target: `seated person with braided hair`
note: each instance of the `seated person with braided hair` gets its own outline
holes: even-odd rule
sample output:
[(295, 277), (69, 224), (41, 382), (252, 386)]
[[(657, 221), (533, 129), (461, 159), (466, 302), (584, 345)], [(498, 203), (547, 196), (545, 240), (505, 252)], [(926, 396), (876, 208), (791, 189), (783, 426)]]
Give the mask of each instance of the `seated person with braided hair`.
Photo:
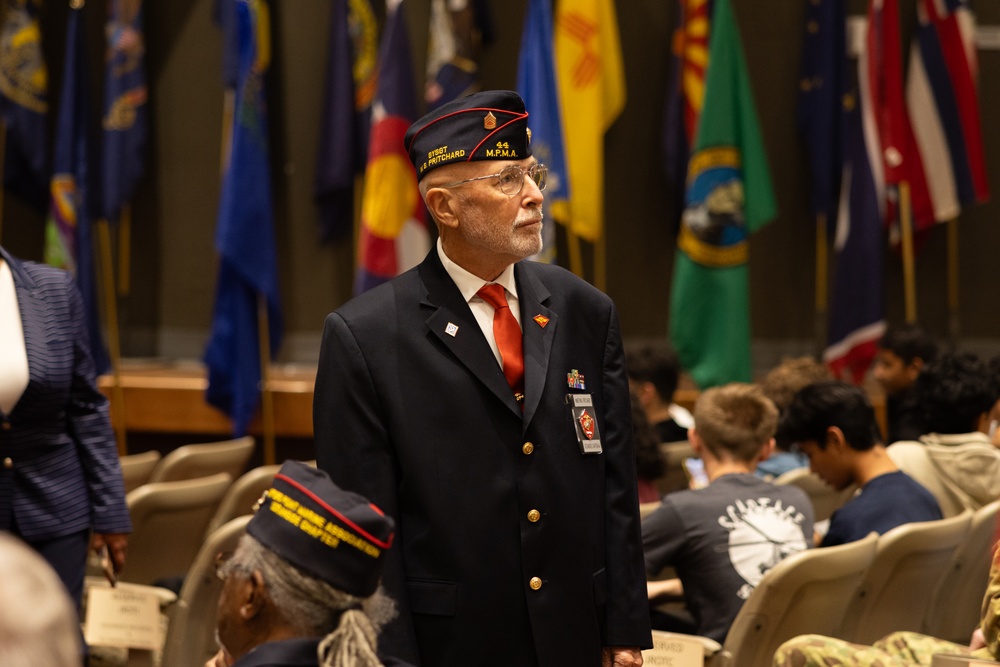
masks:
[(378, 589), (384, 557), (393, 540), (394, 522), (363, 497), (339, 489), (324, 472), (291, 460), (282, 466), (231, 558), (219, 570), (224, 582), (219, 601), (217, 632), (220, 651), (205, 667), (279, 667), (283, 666), (352, 667), (404, 667), (407, 663), (377, 656), (377, 630), (395, 615), (395, 604)]

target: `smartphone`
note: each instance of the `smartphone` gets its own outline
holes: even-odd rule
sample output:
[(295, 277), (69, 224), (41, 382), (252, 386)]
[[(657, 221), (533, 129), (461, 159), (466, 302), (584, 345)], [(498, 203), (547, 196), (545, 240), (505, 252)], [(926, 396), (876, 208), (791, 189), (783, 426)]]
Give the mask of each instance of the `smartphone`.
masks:
[(704, 462), (699, 458), (691, 458), (683, 459), (682, 465), (691, 487), (696, 489), (708, 486), (709, 482), (707, 475), (704, 468)]
[(100, 551), (100, 560), (103, 571), (112, 588), (117, 584), (117, 577), (114, 568), (107, 545), (104, 545)]

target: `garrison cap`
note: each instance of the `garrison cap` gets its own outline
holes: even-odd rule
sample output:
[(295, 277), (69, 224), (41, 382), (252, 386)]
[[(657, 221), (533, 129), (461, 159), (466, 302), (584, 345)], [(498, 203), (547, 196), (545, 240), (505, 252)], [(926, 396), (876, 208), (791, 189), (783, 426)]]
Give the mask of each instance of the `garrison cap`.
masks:
[(531, 133), (527, 126), (528, 115), (521, 97), (514, 91), (491, 90), (479, 92), (443, 105), (413, 123), (405, 134), (404, 145), (416, 170), (418, 181), (435, 168), (459, 161), (506, 160), (520, 160), (531, 156), (530, 142)]
[(368, 597), (377, 589), (385, 554), (392, 544), (394, 533), (394, 521), (361, 495), (340, 489), (325, 472), (297, 461), (287, 461), (276, 475), (272, 486), (262, 497), (255, 515), (247, 525), (247, 532), (267, 548), (302, 571), (356, 597)]

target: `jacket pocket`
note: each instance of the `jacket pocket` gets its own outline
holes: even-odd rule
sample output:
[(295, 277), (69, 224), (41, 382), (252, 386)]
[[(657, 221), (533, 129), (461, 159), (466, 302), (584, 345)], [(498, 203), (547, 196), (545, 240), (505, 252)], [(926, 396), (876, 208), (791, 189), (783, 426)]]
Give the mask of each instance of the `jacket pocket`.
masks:
[(446, 616), (452, 616), (456, 613), (458, 584), (454, 582), (417, 580), (406, 580), (411, 610), (412, 613)]

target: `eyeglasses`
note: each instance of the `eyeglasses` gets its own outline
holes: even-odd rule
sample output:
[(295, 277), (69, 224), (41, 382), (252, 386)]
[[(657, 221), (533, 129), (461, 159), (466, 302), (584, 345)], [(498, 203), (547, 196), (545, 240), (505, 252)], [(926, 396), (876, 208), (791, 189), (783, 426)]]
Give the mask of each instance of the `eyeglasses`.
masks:
[(498, 179), (497, 185), (504, 194), (511, 196), (518, 194), (523, 187), (525, 174), (532, 179), (540, 191), (545, 189), (547, 177), (547, 167), (539, 162), (526, 168), (516, 165), (512, 165), (505, 168), (498, 173), (457, 181), (439, 186), (447, 188), (474, 181), (494, 178)]

